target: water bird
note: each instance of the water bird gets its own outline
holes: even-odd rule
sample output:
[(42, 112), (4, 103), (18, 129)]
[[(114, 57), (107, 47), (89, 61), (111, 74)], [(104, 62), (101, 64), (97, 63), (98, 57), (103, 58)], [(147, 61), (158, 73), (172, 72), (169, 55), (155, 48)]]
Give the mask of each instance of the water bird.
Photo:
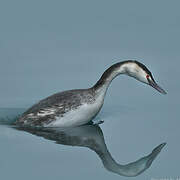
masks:
[[(57, 93), (46, 98), (40, 101), (34, 105), (21, 115), (19, 119), (14, 123), (17, 125), (27, 126), (50, 127), (71, 127), (83, 125), (91, 122), (94, 117), (98, 114), (101, 109), (103, 105), (105, 96), (108, 88), (113, 79), (119, 75), (124, 74), (134, 78), (141, 82), (151, 86), (161, 93), (166, 95), (166, 93), (155, 81), (151, 73), (145, 65), (135, 60), (126, 60), (128, 61), (123, 61), (115, 64), (110, 67), (103, 73), (101, 77), (93, 87), (86, 89), (80, 89), (70, 90), (62, 92)], [(95, 123), (103, 123), (101, 121)]]
[[(83, 126), (76, 127), (70, 128), (52, 128), (36, 127), (16, 126), (14, 127), (15, 129), (25, 131), (35, 135), (38, 136), (42, 137), (49, 140), (54, 141), (58, 144), (66, 145), (69, 146), (73, 146), (86, 147), (90, 149), (96, 153), (101, 160), (105, 168), (106, 169), (111, 172), (118, 174), (122, 176), (131, 177), (138, 176), (150, 167), (153, 161), (154, 161), (161, 151), (166, 144), (167, 143), (163, 143), (154, 148), (151, 153), (141, 158), (136, 161), (128, 163), (123, 165), (116, 162), (113, 158), (106, 145), (104, 137), (103, 132), (99, 126), (100, 125), (85, 125)], [(63, 167), (60, 168), (63, 169)]]

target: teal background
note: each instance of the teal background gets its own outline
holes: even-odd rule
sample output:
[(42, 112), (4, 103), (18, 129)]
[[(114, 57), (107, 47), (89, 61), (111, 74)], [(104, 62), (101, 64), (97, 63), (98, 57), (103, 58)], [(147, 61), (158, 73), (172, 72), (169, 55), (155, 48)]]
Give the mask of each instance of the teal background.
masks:
[[(126, 76), (118, 77), (114, 80), (108, 91), (103, 109), (98, 117), (106, 122), (101, 126), (105, 136), (106, 144), (113, 157), (120, 163), (126, 163), (135, 160), (148, 153), (157, 145), (163, 142), (167, 142), (166, 146), (150, 168), (143, 174), (133, 179), (141, 180), (155, 178), (178, 178), (179, 174), (179, 152), (180, 148), (179, 141), (179, 109), (180, 105), (179, 98), (180, 86), (179, 82), (180, 22), (179, 1), (156, 0), (146, 1), (140, 0), (132, 1), (115, 0), (83, 1), (79, 0), (73, 1), (56, 1), (38, 0), (24, 1), (1, 0), (0, 7), (0, 108), (7, 108), (12, 108), (19, 113), (23, 111), (15, 108), (27, 108), (41, 99), (57, 92), (69, 89), (84, 88), (92, 86), (99, 78), (106, 68), (112, 64), (126, 59), (135, 59), (143, 63), (150, 69), (158, 83), (169, 93), (165, 97), (153, 89)], [(88, 149), (58, 145), (50, 141), (13, 129), (8, 126), (0, 125), (0, 169), (2, 179), (55, 179), (71, 179), (75, 178), (82, 179), (129, 179), (106, 171), (95, 154)], [(12, 112), (12, 109), (6, 109), (6, 115), (2, 109), (1, 116), (6, 116)]]

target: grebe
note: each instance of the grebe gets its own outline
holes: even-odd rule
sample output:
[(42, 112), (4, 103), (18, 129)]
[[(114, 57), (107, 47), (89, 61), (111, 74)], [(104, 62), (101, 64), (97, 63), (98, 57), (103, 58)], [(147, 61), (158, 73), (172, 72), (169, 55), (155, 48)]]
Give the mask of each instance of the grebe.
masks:
[(120, 74), (125, 74), (129, 76), (133, 77), (141, 82), (142, 82), (151, 86), (163, 94), (167, 94), (161, 87), (157, 85), (151, 73), (146, 66), (139, 62), (134, 60), (129, 60), (114, 64), (105, 71), (97, 83), (92, 87), (87, 89), (83, 89), (71, 90), (57, 93), (42, 100), (23, 113), (19, 119), (14, 123), (18, 125), (46, 127), (69, 127), (78, 126), (86, 124), (92, 120), (98, 113), (102, 107), (107, 90), (111, 82), (114, 78)]

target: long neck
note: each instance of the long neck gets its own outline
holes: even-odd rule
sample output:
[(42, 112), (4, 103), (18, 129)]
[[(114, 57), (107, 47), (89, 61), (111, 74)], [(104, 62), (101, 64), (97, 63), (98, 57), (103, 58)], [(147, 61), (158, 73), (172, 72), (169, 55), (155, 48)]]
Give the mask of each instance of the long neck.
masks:
[(105, 71), (101, 77), (93, 87), (93, 88), (97, 94), (103, 94), (105, 96), (107, 90), (111, 82), (114, 78), (120, 74), (125, 74), (128, 68), (128, 64), (132, 62), (132, 61), (128, 60), (130, 61), (125, 61), (118, 63), (115, 64), (110, 67)]

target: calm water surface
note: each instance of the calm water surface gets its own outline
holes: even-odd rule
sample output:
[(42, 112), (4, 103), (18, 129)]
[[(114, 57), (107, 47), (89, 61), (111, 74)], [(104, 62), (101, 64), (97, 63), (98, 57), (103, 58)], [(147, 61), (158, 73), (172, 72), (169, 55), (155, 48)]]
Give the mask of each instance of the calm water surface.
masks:
[[(73, 179), (84, 180), (100, 179), (107, 180), (132, 179), (143, 180), (153, 180), (170, 179), (175, 180), (180, 176), (179, 155), (180, 149), (179, 114), (180, 103), (179, 99), (180, 85), (179, 81), (180, 53), (179, 45), (180, 39), (179, 33), (180, 29), (180, 1), (170, 1), (158, 0), (144, 1), (140, 0), (134, 1), (97, 1), (93, 0), (87, 1), (78, 0), (74, 1), (53, 1), (33, 0), (29, 1), (15, 0), (1, 1), (0, 10), (0, 108), (0, 180), (69, 180)], [(86, 127), (66, 130), (40, 130), (18, 129), (9, 124), (27, 108), (38, 101), (52, 94), (65, 90), (91, 87), (108, 67), (114, 63), (128, 59), (135, 59), (145, 64), (150, 70), (159, 84), (169, 93), (165, 96), (131, 78), (123, 76), (115, 79), (108, 90), (103, 109), (97, 117), (105, 121), (100, 127)], [(127, 164), (149, 155), (155, 147), (164, 142), (168, 143), (152, 163), (148, 169), (135, 178), (124, 177), (111, 171), (117, 171), (117, 164)], [(157, 148), (152, 155), (152, 160), (158, 153)]]
[[(103, 112), (97, 117), (105, 120), (105, 123), (98, 126), (85, 126), (65, 130), (56, 128), (44, 129), (25, 129), (12, 126), (11, 124), (18, 115), (26, 110), (22, 108), (1, 108), (0, 113), (1, 117), (0, 134), (1, 149), (0, 150), (1, 157), (0, 158), (1, 176), (5, 179), (33, 179), (31, 178), (44, 179), (72, 179), (77, 178), (84, 179), (100, 178), (107, 179), (125, 179), (129, 177), (120, 176), (118, 173), (118, 164), (127, 164), (136, 161), (131, 167), (135, 171), (143, 166), (147, 166), (147, 170), (134, 179), (147, 179), (165, 177), (178, 177), (179, 173), (178, 160), (179, 144), (175, 139), (179, 136), (177, 126), (168, 122), (171, 120), (165, 109), (159, 108), (155, 105), (151, 110), (156, 118), (152, 119), (151, 116), (152, 112), (142, 106), (141, 112), (136, 109), (123, 106), (118, 106), (116, 102), (112, 107), (105, 106)], [(163, 145), (157, 148), (152, 152), (155, 147), (164, 142), (168, 144), (160, 151)], [(177, 108), (173, 108), (175, 112)]]

